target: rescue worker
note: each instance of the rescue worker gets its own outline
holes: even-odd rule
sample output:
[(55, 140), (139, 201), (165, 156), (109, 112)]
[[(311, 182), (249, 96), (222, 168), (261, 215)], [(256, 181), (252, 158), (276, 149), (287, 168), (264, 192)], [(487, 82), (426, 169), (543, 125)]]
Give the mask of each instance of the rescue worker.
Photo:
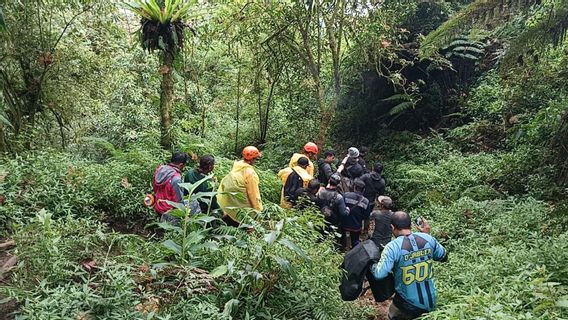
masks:
[[(351, 248), (355, 247), (360, 241), (360, 236), (363, 225), (363, 220), (367, 219), (369, 215), (367, 209), (369, 202), (363, 195), (365, 185), (361, 180), (356, 180), (354, 183), (353, 192), (346, 192), (344, 195), (346, 205), (350, 210), (348, 215), (342, 216), (341, 223), (342, 245), (343, 249), (347, 251)], [(350, 239), (350, 243), (348, 243), (348, 238)]]
[(313, 177), (315, 173), (314, 166), (311, 160), (317, 160), (317, 154), (320, 152), (316, 144), (312, 142), (309, 142), (305, 144), (301, 153), (294, 153), (291, 158), (289, 164), (289, 168), (294, 168), (297, 164), (298, 159), (302, 157), (306, 157), (310, 160), (308, 166), (305, 170)]
[(379, 280), (387, 278), (390, 273), (394, 273), (395, 289), (395, 295), (389, 308), (388, 319), (397, 320), (415, 319), (428, 312), (434, 310), (436, 302), (436, 291), (432, 277), (433, 273), (432, 262), (437, 261), (443, 262), (447, 260), (447, 253), (443, 246), (434, 238), (429, 235), (430, 227), (425, 219), (416, 227), (420, 232), (412, 233), (411, 228), (411, 218), (406, 212), (398, 211), (391, 216), (391, 223), (392, 231), (396, 239), (386, 244), (379, 261), (371, 266), (371, 271), (375, 279)]
[(303, 188), (307, 187), (308, 183), (313, 179), (313, 176), (308, 173), (307, 170), (309, 163), (308, 157), (302, 157), (298, 159), (296, 166), (292, 168), (288, 167), (283, 169), (279, 171), (278, 175), (281, 180), (283, 185), (281, 193), (281, 199), (280, 206), (283, 208), (291, 208), (296, 198), (296, 193), (297, 189)]
[[(203, 155), (199, 160), (199, 164), (198, 168), (189, 170), (184, 177), (184, 183), (195, 183), (201, 180), (211, 173), (214, 169), (215, 165), (215, 158), (211, 155)], [(215, 210), (219, 209), (219, 207), (216, 196), (206, 197), (209, 203), (200, 199), (199, 201), (200, 207), (202, 212), (211, 212)], [(214, 192), (213, 187), (208, 179), (195, 188), (194, 193), (199, 193)]]
[(342, 161), (337, 171), (341, 177), (341, 181), (338, 190), (342, 194), (353, 191), (353, 184), (356, 179), (360, 177), (363, 173), (363, 167), (359, 164), (358, 160), (359, 156), (359, 151), (356, 147), (352, 147), (348, 149), (348, 154)]
[(321, 211), (324, 216), (327, 226), (325, 230), (329, 233), (334, 234), (334, 228), (340, 228), (341, 217), (349, 214), (349, 210), (346, 206), (344, 197), (336, 190), (340, 182), (340, 178), (338, 174), (333, 174), (330, 178), (328, 185), (319, 191), (318, 196)]
[[(296, 191), (297, 203), (298, 203), (297, 208), (301, 210), (305, 209), (309, 204), (315, 205), (320, 208), (320, 201), (318, 198), (318, 193), (320, 189), (321, 184), (318, 179), (313, 179), (308, 183), (307, 187), (301, 188)], [(303, 199), (306, 200), (307, 201), (303, 201)]]
[[(153, 190), (155, 198), (154, 210), (161, 215), (161, 221), (169, 222), (178, 226), (181, 220), (171, 215), (170, 212), (173, 208), (167, 201), (179, 203), (184, 203), (183, 197), (184, 192), (180, 186), (181, 180), (181, 173), (189, 160), (189, 156), (185, 153), (181, 152), (176, 152), (172, 155), (171, 160), (168, 164), (159, 166), (156, 170), (153, 177)], [(193, 201), (190, 206), (192, 214), (200, 213), (200, 209), (197, 201)]]
[(344, 164), (344, 168), (341, 173), (345, 176), (351, 179), (356, 179), (363, 175), (364, 171), (363, 167), (359, 161), (360, 153), (358, 149), (354, 147), (348, 148), (348, 156)]
[(368, 234), (370, 238), (381, 251), (392, 239), (391, 218), (392, 214), (393, 202), (390, 197), (381, 195), (377, 197), (375, 205), (375, 210), (371, 212)]
[(331, 150), (324, 151), (324, 158), (319, 160), (318, 167), (318, 179), (321, 183), (323, 187), (327, 186), (330, 177), (335, 171), (332, 165), (335, 160), (335, 151)]
[(371, 205), (368, 212), (371, 212), (373, 208), (374, 204), (374, 200), (379, 196), (385, 194), (386, 183), (384, 178), (382, 176), (383, 167), (381, 163), (376, 163), (373, 168), (372, 172), (364, 174), (360, 179), (365, 183), (365, 189), (364, 196), (369, 200)]
[[(231, 171), (221, 181), (218, 191), (217, 200), (224, 213), (223, 220), (230, 226), (238, 227), (241, 222), (237, 216), (238, 208), (251, 208), (255, 210), (262, 211), (263, 209), (259, 187), (259, 178), (253, 167), (257, 159), (261, 157), (260, 151), (255, 146), (246, 146), (242, 152), (243, 160), (235, 161)], [(239, 193), (239, 196), (228, 194), (234, 192)]]

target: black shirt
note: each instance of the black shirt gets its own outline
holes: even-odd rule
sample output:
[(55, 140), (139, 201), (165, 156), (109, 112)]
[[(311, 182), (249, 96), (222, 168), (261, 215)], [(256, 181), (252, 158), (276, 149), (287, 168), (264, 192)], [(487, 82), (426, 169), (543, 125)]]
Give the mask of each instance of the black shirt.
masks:
[(383, 247), (392, 240), (392, 236), (391, 221), (392, 211), (388, 210), (376, 210), (371, 213), (370, 217), (374, 222), (375, 224), (373, 233), (371, 237), (372, 241), (379, 247)]

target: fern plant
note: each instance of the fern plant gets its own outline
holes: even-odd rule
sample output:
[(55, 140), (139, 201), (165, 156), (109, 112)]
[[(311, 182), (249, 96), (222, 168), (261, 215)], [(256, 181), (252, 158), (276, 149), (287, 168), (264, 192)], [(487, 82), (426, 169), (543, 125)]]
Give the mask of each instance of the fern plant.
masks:
[(398, 103), (390, 109), (388, 114), (391, 116), (396, 116), (401, 114), (406, 111), (415, 107), (418, 100), (416, 97), (411, 94), (405, 93), (400, 94), (395, 94), (389, 97), (381, 100), (387, 102), (393, 102)]
[(492, 29), (497, 25), (508, 20), (517, 14), (525, 13), (530, 10), (531, 6), (537, 2), (536, 0), (520, 0), (516, 1), (506, 0), (477, 0), (459, 12), (434, 31), (427, 35), (421, 44), (421, 54), (426, 57), (431, 56), (438, 50), (451, 42), (457, 37), (467, 31), (473, 26), (484, 27), (488, 29)]
[(457, 57), (457, 58), (470, 60), (476, 62), (478, 62), (485, 53), (484, 44), (478, 41), (472, 41), (464, 37), (459, 37), (448, 45), (442, 49), (445, 53), (445, 57), (448, 58)]
[(483, 28), (489, 30), (494, 30), (500, 25), (515, 18), (522, 17), (526, 22), (526, 27), (521, 30), (520, 35), (512, 39), (509, 48), (503, 57), (503, 64), (506, 70), (517, 57), (531, 50), (540, 50), (545, 49), (547, 44), (559, 45), (565, 40), (568, 29), (568, 0), (548, 0), (544, 1), (528, 0), (477, 0), (461, 11), (425, 38), (421, 44), (421, 57), (431, 57), (440, 49), (456, 40), (456, 37), (474, 27)]

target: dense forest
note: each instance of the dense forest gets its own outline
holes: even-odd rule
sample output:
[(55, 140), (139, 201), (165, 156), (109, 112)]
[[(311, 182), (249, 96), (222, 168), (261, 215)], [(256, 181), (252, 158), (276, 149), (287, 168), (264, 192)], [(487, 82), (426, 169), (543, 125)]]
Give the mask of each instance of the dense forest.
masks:
[[(396, 209), (427, 218), (433, 234), (449, 253), (449, 262), (434, 265), (438, 295), (437, 308), (420, 319), (568, 319), (568, 41), (568, 0), (432, 0), (428, 1), (368, 0), (245, 1), (171, 0), (103, 1), (99, 0), (0, 0), (0, 319), (386, 319), (388, 304), (376, 302), (367, 294), (353, 302), (342, 301), (339, 291), (343, 253), (319, 231), (326, 222), (317, 208), (280, 208), (282, 183), (277, 174), (309, 140), (318, 144), (320, 159), (325, 150), (334, 149), (339, 162), (351, 147), (368, 147), (367, 166), (382, 162), (387, 194), (392, 198)], [(152, 193), (153, 172), (177, 151), (190, 154), (195, 167), (200, 156), (211, 153), (217, 160), (211, 181), (216, 187), (246, 146), (257, 146), (263, 155), (255, 165), (264, 209), (250, 221), (255, 231), (223, 225), (218, 211), (194, 215), (188, 210), (181, 228), (160, 222), (157, 213), (143, 205), (144, 195)]]

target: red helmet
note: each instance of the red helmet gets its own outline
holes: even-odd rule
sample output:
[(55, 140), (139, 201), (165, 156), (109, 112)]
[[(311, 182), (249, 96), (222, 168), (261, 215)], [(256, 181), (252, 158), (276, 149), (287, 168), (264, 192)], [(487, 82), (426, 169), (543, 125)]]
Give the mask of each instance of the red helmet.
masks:
[(309, 142), (305, 144), (304, 149), (305, 151), (310, 153), (317, 154), (319, 153), (319, 150), (316, 144), (312, 142)]
[(261, 157), (261, 153), (256, 147), (252, 146), (248, 146), (244, 148), (242, 152), (242, 155), (245, 160), (249, 160), (256, 159), (260, 157)]

